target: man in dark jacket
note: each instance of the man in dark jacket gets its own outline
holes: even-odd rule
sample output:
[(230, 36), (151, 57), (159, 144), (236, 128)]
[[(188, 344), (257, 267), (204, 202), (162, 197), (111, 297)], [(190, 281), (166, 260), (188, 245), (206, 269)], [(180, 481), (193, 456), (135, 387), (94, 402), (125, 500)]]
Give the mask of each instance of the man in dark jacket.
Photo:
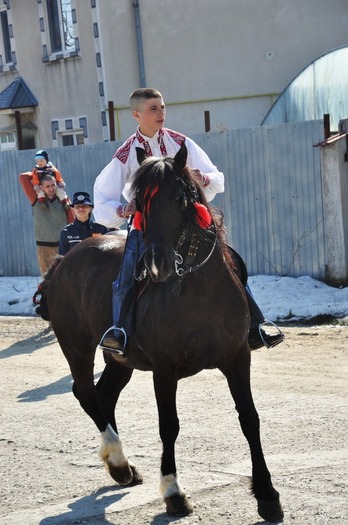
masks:
[(74, 194), (71, 206), (76, 217), (74, 221), (66, 226), (61, 230), (59, 244), (59, 254), (64, 255), (72, 248), (78, 244), (83, 240), (89, 237), (105, 234), (110, 230), (106, 227), (96, 222), (91, 218), (93, 207), (90, 195), (86, 192), (79, 191)]

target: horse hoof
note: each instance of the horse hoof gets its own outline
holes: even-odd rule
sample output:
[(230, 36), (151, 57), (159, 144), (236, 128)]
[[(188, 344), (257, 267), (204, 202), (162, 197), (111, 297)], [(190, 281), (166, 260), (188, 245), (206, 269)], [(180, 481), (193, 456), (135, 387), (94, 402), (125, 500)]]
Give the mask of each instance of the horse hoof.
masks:
[(279, 499), (272, 501), (258, 500), (258, 512), (261, 518), (262, 518), (266, 521), (273, 523), (278, 523), (283, 521), (284, 515)]
[(108, 467), (110, 475), (119, 485), (128, 485), (132, 483), (133, 481), (133, 471), (130, 465), (126, 465), (121, 467), (120, 466), (116, 467), (115, 466), (108, 463)]
[(165, 499), (166, 506), (168, 514), (172, 516), (185, 516), (190, 514), (193, 512), (193, 508), (185, 495), (182, 496), (178, 495), (173, 495)]
[(133, 486), (144, 483), (143, 482), (143, 478), (142, 476), (134, 465), (131, 465), (130, 467), (133, 475), (133, 479), (131, 483), (132, 487)]

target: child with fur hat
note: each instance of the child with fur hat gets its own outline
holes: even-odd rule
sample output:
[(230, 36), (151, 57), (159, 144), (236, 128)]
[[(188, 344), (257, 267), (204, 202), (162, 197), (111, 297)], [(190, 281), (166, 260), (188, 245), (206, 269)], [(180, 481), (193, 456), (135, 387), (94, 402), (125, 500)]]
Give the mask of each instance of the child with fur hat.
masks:
[(31, 181), (34, 189), (37, 195), (37, 198), (42, 208), (46, 208), (46, 197), (40, 186), (42, 177), (47, 174), (53, 175), (55, 177), (57, 184), (57, 195), (65, 209), (70, 209), (69, 199), (65, 191), (66, 185), (59, 170), (49, 161), (48, 153), (44, 150), (38, 150), (35, 156), (35, 166), (31, 174)]

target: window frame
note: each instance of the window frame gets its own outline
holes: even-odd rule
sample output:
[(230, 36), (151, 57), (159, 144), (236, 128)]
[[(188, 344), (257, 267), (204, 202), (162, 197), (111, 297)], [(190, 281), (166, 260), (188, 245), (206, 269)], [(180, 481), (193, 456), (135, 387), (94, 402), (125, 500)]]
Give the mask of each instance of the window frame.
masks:
[(16, 131), (0, 131), (0, 151), (4, 151), (17, 150), (18, 148), (17, 139), (17, 135)]
[[(74, 146), (81, 145), (85, 144), (85, 140), (84, 133), (82, 129), (78, 129), (74, 130), (64, 131), (57, 132), (59, 146), (65, 147), (70, 146)], [(73, 144), (64, 144), (63, 141), (64, 141), (64, 137), (72, 137), (73, 139)], [(81, 136), (82, 138), (82, 143), (81, 140)]]
[(11, 11), (8, 6), (5, 4), (0, 6), (0, 72), (14, 70), (16, 66), (16, 55), (13, 35), (12, 16)]
[[(51, 52), (55, 53), (76, 52), (76, 47), (75, 34), (73, 25), (74, 21), (73, 9), (71, 0), (46, 0), (47, 17), (50, 39)], [(69, 45), (67, 36), (69, 33), (71, 29), (72, 35), (70, 35), (71, 42)], [(67, 10), (63, 8), (69, 5), (69, 9)]]
[(5, 59), (5, 64), (12, 64), (12, 49), (11, 44), (10, 31), (8, 17), (6, 8), (1, 10), (0, 9), (1, 25), (1, 37), (2, 35), (1, 44), (1, 49), (3, 50), (3, 54)]
[(43, 51), (42, 62), (47, 62), (71, 58), (79, 56), (80, 49), (76, 11), (75, 0), (47, 0), (41, 2), (38, 5), (39, 18)]

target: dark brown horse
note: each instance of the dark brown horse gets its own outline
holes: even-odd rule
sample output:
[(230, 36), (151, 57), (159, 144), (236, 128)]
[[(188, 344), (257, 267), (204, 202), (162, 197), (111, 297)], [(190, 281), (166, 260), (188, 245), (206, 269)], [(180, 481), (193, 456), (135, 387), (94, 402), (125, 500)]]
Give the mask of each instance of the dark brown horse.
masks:
[(278, 493), (273, 487), (260, 442), (259, 421), (250, 390), (250, 350), (248, 346), (249, 312), (243, 286), (231, 266), (228, 253), (222, 240), (221, 227), (206, 202), (199, 187), (185, 168), (187, 153), (184, 145), (174, 158), (144, 159), (134, 179), (133, 188), (141, 215), (136, 217), (137, 224), (142, 223), (145, 245), (142, 278), (137, 297), (134, 333), (130, 333), (128, 357), (105, 355), (106, 366), (96, 387), (93, 380), (94, 358), (97, 345), (104, 332), (112, 323), (111, 298), (112, 284), (118, 273), (125, 241), (122, 233), (85, 240), (65, 256), (54, 272), (48, 289), (48, 303), (52, 325), (71, 370), (74, 382), (73, 391), (86, 413), (92, 418), (101, 433), (102, 440), (101, 455), (113, 479), (123, 485), (141, 482), (141, 476), (125, 455), (115, 422), (115, 407), (121, 391), (128, 384), (134, 368), (152, 371), (159, 416), (159, 427), (163, 448), (161, 464), (161, 490), (168, 512), (174, 516), (192, 513), (192, 507), (178, 481), (175, 460), (175, 442), (179, 432), (179, 423), (176, 406), (176, 395), (178, 380), (195, 374), (204, 369), (219, 368), (225, 376), (238, 412), (241, 428), (250, 446), (252, 463), (252, 489), (257, 500), (259, 515), (267, 521), (280, 521), (283, 515)]

